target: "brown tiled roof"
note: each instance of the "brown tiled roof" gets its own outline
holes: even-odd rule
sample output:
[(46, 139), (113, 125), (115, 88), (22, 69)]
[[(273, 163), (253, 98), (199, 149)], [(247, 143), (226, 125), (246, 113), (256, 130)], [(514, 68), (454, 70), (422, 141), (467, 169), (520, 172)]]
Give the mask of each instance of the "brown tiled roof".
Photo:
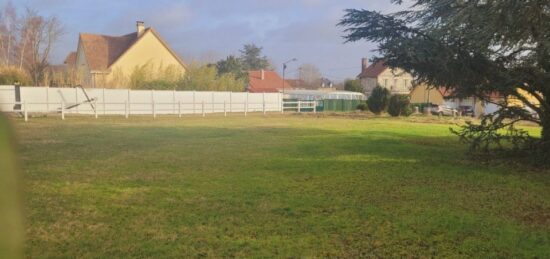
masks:
[(249, 84), (248, 91), (251, 92), (273, 92), (271, 93), (279, 92), (283, 90), (283, 83), (285, 90), (290, 90), (293, 88), (285, 81), (274, 71), (264, 71), (264, 79), (262, 80), (261, 76), (262, 70), (258, 71), (248, 71), (249, 77)]
[(76, 64), (76, 52), (73, 52), (69, 53), (64, 61), (64, 64), (70, 67), (74, 67)]
[(106, 70), (115, 61), (131, 46), (135, 43), (138, 38), (136, 32), (121, 36), (111, 36), (94, 34), (80, 33), (80, 39), (90, 70)]
[(384, 63), (383, 61), (379, 61), (369, 66), (357, 76), (360, 78), (375, 78), (379, 76), (386, 68), (388, 68)]
[(298, 79), (286, 79), (285, 81), (292, 87), (296, 88), (299, 87), (305, 87), (305, 83), (304, 80)]

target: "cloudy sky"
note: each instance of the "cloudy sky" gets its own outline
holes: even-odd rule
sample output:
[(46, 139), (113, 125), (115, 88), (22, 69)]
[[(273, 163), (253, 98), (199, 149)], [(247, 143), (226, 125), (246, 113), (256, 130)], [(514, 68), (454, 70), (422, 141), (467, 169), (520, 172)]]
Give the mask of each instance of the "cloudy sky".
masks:
[[(290, 65), (287, 73), (292, 77), (297, 75), (297, 68), (300, 64), (309, 63), (316, 65), (325, 77), (337, 81), (354, 77), (360, 72), (360, 58), (373, 56), (374, 44), (364, 42), (343, 44), (342, 29), (335, 26), (347, 8), (361, 8), (391, 13), (399, 8), (390, 4), (390, 0), (157, 0), (153, 1), (137, 0), (19, 0), (11, 2), (21, 11), (26, 7), (33, 8), (46, 16), (55, 15), (63, 22), (66, 33), (56, 47), (52, 60), (55, 64), (61, 62), (67, 53), (76, 49), (79, 32), (120, 35), (135, 31), (135, 21), (142, 20), (148, 26), (154, 27), (169, 44), (188, 62), (195, 60), (206, 62), (216, 61), (230, 54), (237, 55), (243, 44), (253, 43), (263, 47), (265, 53), (269, 58), (280, 73), (282, 62), (296, 57), (298, 61)], [(3, 6), (8, 0), (0, 0)]]

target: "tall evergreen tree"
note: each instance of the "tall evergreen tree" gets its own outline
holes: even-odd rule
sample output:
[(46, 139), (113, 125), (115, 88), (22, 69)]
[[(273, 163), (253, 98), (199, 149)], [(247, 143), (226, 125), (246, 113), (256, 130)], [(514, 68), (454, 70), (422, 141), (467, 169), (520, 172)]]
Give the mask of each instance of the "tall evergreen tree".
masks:
[(255, 70), (259, 70), (263, 69), (267, 70), (271, 68), (270, 62), (266, 56), (262, 56), (262, 48), (257, 46), (254, 44), (245, 44), (240, 52), (241, 54), (240, 59), (242, 66), (245, 71)]
[[(518, 1), (514, 0), (413, 0), (410, 10), (389, 14), (383, 14), (376, 11), (349, 9), (339, 24), (345, 28), (347, 42), (365, 40), (378, 43), (379, 60), (384, 59), (385, 63), (391, 67), (399, 67), (414, 75), (418, 81), (437, 87), (445, 87), (451, 89), (456, 96), (474, 96), (487, 101), (494, 101), (489, 98), (490, 93), (499, 93), (503, 96), (515, 98), (537, 114), (528, 112), (523, 108), (510, 106), (507, 102), (499, 103), (501, 108), (497, 116), (493, 116), (490, 123), (482, 123), (485, 127), (470, 127), (478, 131), (490, 130), (496, 128), (507, 127), (521, 120), (534, 122), (542, 126), (542, 136), (537, 141), (537, 146), (544, 154), (550, 154), (550, 1), (544, 0)], [(392, 0), (396, 4), (403, 4), (403, 0)]]

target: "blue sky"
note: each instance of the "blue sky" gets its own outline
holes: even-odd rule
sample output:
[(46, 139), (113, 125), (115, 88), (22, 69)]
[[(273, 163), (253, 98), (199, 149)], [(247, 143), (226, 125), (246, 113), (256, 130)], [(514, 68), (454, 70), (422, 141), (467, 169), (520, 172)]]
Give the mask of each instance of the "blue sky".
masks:
[[(238, 55), (238, 50), (246, 43), (254, 43), (264, 48), (264, 54), (270, 58), (275, 67), (280, 72), (281, 63), (292, 58), (299, 59), (293, 64), (289, 65), (288, 74), (292, 77), (297, 75), (297, 67), (301, 64), (308, 63), (316, 65), (327, 78), (337, 81), (354, 77), (360, 72), (360, 57), (370, 57), (375, 46), (371, 43), (363, 42), (343, 44), (342, 29), (335, 26), (341, 18), (346, 8), (361, 8), (386, 12), (396, 11), (397, 7), (390, 4), (390, 0), (186, 0), (158, 0), (154, 1), (136, 0), (132, 1), (110, 0), (79, 1), (75, 0), (19, 0), (11, 2), (20, 10), (27, 6), (37, 10), (44, 16), (56, 15), (64, 25), (65, 33), (53, 52), (52, 62), (57, 63), (61, 62), (67, 53), (76, 49), (79, 32), (83, 32), (113, 35), (120, 35), (135, 31), (135, 21), (142, 20), (148, 26), (154, 27), (171, 46), (177, 52), (188, 62), (195, 60), (206, 62), (216, 61), (230, 54)], [(1, 5), (5, 4), (6, 0), (0, 0)]]

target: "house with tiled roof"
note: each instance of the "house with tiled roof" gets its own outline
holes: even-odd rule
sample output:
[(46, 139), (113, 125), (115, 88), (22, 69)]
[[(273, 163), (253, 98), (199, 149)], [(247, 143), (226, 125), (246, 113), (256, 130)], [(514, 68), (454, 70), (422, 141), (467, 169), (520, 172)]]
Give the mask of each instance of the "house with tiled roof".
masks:
[[(127, 87), (122, 79), (128, 78), (137, 67), (148, 64), (156, 68), (164, 68), (173, 67), (184, 73), (186, 67), (184, 63), (181, 59), (160, 36), (152, 27), (145, 28), (144, 23), (138, 21), (136, 25), (136, 31), (122, 36), (114, 36), (84, 33), (80, 33), (77, 50), (74, 56), (74, 61), (76, 68), (82, 79), (83, 86), (92, 87), (105, 87), (114, 88)], [(65, 59), (68, 63), (72, 62), (72, 53)]]
[(364, 90), (365, 95), (369, 96), (377, 85), (388, 89), (393, 94), (409, 94), (412, 89), (413, 76), (409, 73), (406, 72), (401, 69), (392, 69), (385, 65), (383, 61), (379, 61), (369, 65), (368, 63), (368, 59), (364, 58), (362, 60), (362, 68), (361, 73), (357, 76), (360, 80)]
[(279, 76), (277, 72), (273, 71), (261, 70), (255, 71), (248, 71), (248, 84), (247, 91), (254, 93), (273, 93), (282, 92), (293, 89), (290, 84)]

